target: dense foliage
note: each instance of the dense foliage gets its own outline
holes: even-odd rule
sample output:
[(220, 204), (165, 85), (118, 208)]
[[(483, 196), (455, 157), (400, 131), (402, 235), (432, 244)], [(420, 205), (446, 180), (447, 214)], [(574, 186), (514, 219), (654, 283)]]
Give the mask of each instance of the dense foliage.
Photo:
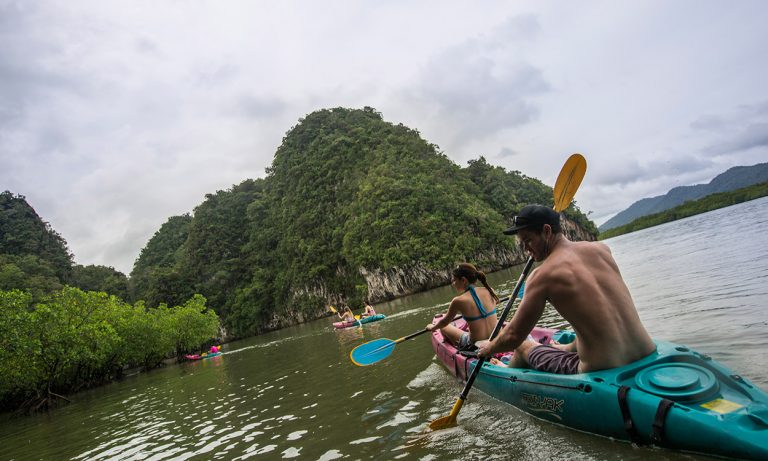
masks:
[(64, 281), (69, 277), (74, 259), (63, 238), (38, 216), (34, 209), (26, 202), (25, 197), (13, 194), (9, 191), (0, 192), (0, 254), (18, 256), (34, 255), (39, 263), (53, 270), (55, 276)]
[[(534, 178), (489, 165), (482, 156), (463, 169), (449, 160), (436, 146), (423, 140), (417, 131), (384, 121), (379, 113), (370, 108), (351, 110), (338, 108), (311, 113), (286, 134), (265, 179), (244, 181), (231, 189), (207, 195), (205, 201), (195, 209), (192, 217), (174, 217), (161, 227), (142, 252), (131, 274), (132, 298), (152, 303), (184, 299), (193, 293), (202, 293), (221, 316), (230, 334), (241, 336), (275, 327), (278, 318), (314, 318), (330, 300), (355, 307), (368, 300), (367, 285), (360, 270), (408, 270), (414, 266), (442, 272), (459, 260), (495, 264), (481, 259), (496, 249), (511, 251), (516, 242), (501, 233), (516, 210), (529, 203), (551, 204), (553, 190)], [(595, 226), (574, 206), (565, 213), (594, 233)]]
[(192, 218), (189, 214), (170, 217), (153, 236), (142, 250), (134, 265), (131, 275), (129, 285), (130, 299), (134, 301), (142, 299), (149, 305), (156, 305), (162, 302), (173, 304), (177, 299), (189, 293), (181, 283), (174, 283), (180, 278), (174, 269), (178, 261), (182, 246), (187, 239)]
[(128, 279), (125, 275), (111, 267), (90, 265), (84, 266), (73, 264), (73, 256), (69, 250), (66, 241), (44, 221), (27, 202), (24, 196), (12, 194), (9, 190), (0, 194), (0, 290), (22, 289), (28, 291), (36, 299), (59, 290), (65, 285), (75, 286), (87, 291), (98, 291), (114, 295), (127, 300)]
[(686, 202), (682, 205), (672, 208), (663, 212), (641, 217), (628, 224), (610, 229), (600, 234), (601, 240), (665, 223), (713, 210), (752, 200), (768, 195), (768, 182), (759, 184), (735, 190), (735, 191), (712, 194), (701, 199)]
[[(0, 195), (0, 407), (44, 408), (63, 394), (119, 377), (127, 367), (153, 368), (169, 356), (193, 350), (219, 336), (219, 317), (205, 306), (205, 298), (186, 289), (186, 284), (179, 283), (163, 291), (174, 296), (155, 295), (150, 309), (142, 302), (128, 305), (128, 278), (112, 267), (73, 265), (73, 258), (63, 238), (39, 217), (23, 196), (15, 196), (7, 191)], [(175, 241), (165, 243), (152, 259), (152, 246), (146, 260), (159, 270), (171, 270), (177, 258), (168, 249), (175, 245), (177, 250), (187, 238), (183, 216)], [(148, 294), (159, 293), (157, 278), (148, 277)], [(161, 302), (166, 299), (175, 299), (178, 306), (171, 308)], [(192, 218), (186, 216), (187, 229)], [(139, 276), (136, 281), (146, 280)]]
[(5, 408), (26, 402), (23, 406), (35, 409), (49, 405), (54, 397), (118, 377), (129, 367), (153, 368), (171, 355), (194, 350), (218, 335), (219, 322), (215, 313), (205, 307), (205, 299), (197, 294), (183, 305), (170, 308), (163, 304), (154, 309), (146, 309), (142, 302), (131, 305), (105, 293), (87, 292), (71, 287), (66, 287), (36, 302), (29, 292), (20, 290), (0, 291), (0, 367), (0, 407)]
[[(479, 159), (469, 161), (468, 166), (464, 171), (469, 177), (480, 188), (484, 200), (503, 216), (507, 218), (512, 217), (523, 205), (536, 203), (548, 206), (553, 205), (553, 192), (551, 187), (545, 185), (538, 179), (529, 177), (518, 171), (506, 172), (504, 168), (488, 164), (482, 155)], [(586, 232), (593, 235), (597, 235), (598, 231), (595, 225), (578, 207), (575, 201), (562, 213), (576, 223)]]
[(63, 285), (51, 263), (33, 255), (0, 254), (0, 290), (22, 289), (30, 292), (34, 299), (38, 299), (49, 293), (59, 290)]
[(124, 300), (128, 299), (128, 278), (122, 273), (111, 267), (96, 265), (75, 265), (72, 269), (71, 280), (70, 284), (84, 291), (91, 291), (108, 293)]

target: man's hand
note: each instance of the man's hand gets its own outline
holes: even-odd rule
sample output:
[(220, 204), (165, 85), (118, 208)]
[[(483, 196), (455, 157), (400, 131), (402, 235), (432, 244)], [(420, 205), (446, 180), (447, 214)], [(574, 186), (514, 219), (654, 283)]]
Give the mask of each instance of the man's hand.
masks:
[(493, 355), (492, 348), (492, 343), (487, 340), (482, 340), (484, 341), (479, 341), (475, 343), (478, 348), (477, 354), (479, 358), (489, 359)]

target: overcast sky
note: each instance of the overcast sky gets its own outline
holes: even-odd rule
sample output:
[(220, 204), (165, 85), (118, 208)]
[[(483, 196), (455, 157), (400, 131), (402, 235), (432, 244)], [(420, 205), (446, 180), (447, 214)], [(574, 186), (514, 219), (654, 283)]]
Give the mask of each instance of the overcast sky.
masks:
[(575, 200), (599, 224), (641, 198), (663, 194), (672, 187), (707, 182), (731, 166), (768, 162), (768, 3), (764, 1), (417, 1), (79, 1), (0, 1), (0, 189), (20, 194), (66, 239), (77, 263), (107, 265), (129, 274), (142, 247), (170, 216), (191, 212), (206, 196), (249, 178), (263, 177), (284, 134), (305, 115), (321, 108), (372, 106), (388, 121), (413, 127), (460, 166), (482, 154), (489, 162), (552, 183), (569, 153), (583, 152), (590, 166)]

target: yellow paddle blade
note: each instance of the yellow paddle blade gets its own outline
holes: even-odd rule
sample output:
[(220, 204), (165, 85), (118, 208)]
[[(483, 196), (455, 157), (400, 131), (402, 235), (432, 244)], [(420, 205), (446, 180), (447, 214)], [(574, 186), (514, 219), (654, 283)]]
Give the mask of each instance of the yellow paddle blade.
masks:
[(360, 315), (356, 315), (354, 316), (356, 320), (360, 320), (361, 316), (360, 318)]
[(566, 209), (571, 202), (585, 175), (587, 166), (586, 159), (580, 154), (576, 153), (571, 155), (562, 168), (554, 187), (554, 210), (560, 212)]
[(328, 308), (332, 313), (336, 314), (337, 312), (337, 310), (332, 306), (328, 306)]
[(449, 415), (437, 419), (433, 421), (428, 425), (431, 430), (439, 430), (444, 429), (455, 426), (457, 423), (457, 416), (463, 404), (464, 400), (459, 398), (454, 405)]

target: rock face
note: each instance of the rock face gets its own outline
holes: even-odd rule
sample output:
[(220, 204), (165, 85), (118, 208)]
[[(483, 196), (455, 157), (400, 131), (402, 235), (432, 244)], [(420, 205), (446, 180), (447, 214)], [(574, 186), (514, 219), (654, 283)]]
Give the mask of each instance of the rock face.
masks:
[(575, 222), (563, 216), (561, 220), (561, 226), (566, 236), (572, 241), (596, 241), (597, 238), (596, 235), (591, 234), (586, 231), (579, 225)]
[[(360, 267), (359, 271), (368, 286), (368, 302), (376, 303), (416, 293), (449, 284), (451, 280), (451, 268), (446, 268), (441, 270), (429, 269), (419, 262), (411, 266), (386, 269)], [(513, 252), (505, 248), (493, 248), (476, 255), (472, 261), (487, 261), (483, 266), (483, 271), (492, 272), (524, 263), (527, 258), (521, 246), (517, 246)], [(294, 292), (294, 297), (309, 294), (326, 300), (328, 305), (339, 306), (347, 306), (346, 299), (335, 293), (331, 293), (325, 283), (321, 281), (311, 287), (305, 287)], [(564, 232), (571, 241), (595, 241), (595, 236), (586, 232), (579, 225), (564, 216), (561, 222)], [(291, 315), (293, 320), (305, 321), (306, 313), (296, 312)], [(271, 324), (278, 325), (282, 323), (281, 319), (273, 318)], [(315, 318), (319, 318), (327, 315), (327, 311), (320, 311)], [(344, 273), (338, 272), (336, 276), (345, 277)]]

